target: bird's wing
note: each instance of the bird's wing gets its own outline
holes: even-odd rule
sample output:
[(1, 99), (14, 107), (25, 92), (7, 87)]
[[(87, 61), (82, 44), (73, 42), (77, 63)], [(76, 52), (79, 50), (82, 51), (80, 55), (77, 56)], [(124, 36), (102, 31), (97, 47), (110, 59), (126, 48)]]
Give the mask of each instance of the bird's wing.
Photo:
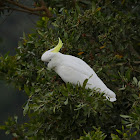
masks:
[(83, 76), (84, 78), (83, 82), (85, 79), (89, 79), (88, 81), (89, 85), (87, 85), (87, 87), (92, 88), (96, 87), (104, 90), (105, 89), (107, 88), (105, 84), (103, 82), (97, 75), (91, 67), (85, 62), (83, 60), (73, 56), (67, 55), (66, 54), (65, 60), (64, 58), (61, 64), (61, 66), (65, 67), (66, 70), (67, 68), (70, 72), (72, 76), (73, 72), (72, 72), (73, 70), (76, 74), (77, 72), (78, 77), (75, 78), (80, 78), (80, 76)]
[(96, 74), (92, 68), (85, 62), (83, 60), (73, 56), (69, 55), (65, 55), (65, 59), (63, 60), (61, 64), (64, 66), (70, 67), (70, 68), (74, 69), (74, 70), (79, 72), (82, 73), (88, 77), (93, 76), (91, 75), (96, 75)]
[(55, 72), (61, 77), (63, 81), (67, 83), (67, 82), (71, 83), (75, 85), (78, 84), (83, 85), (83, 83), (85, 80), (86, 79), (90, 78), (86, 75), (80, 72), (72, 67), (67, 65), (68, 66), (64, 65), (60, 65), (55, 68)]

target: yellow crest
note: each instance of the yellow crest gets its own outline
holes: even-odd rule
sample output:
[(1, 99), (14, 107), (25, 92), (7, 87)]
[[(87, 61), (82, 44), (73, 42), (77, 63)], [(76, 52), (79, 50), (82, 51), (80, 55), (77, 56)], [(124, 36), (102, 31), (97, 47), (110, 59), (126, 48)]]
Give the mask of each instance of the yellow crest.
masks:
[(63, 44), (60, 38), (59, 37), (59, 41), (57, 45), (51, 52), (55, 52), (53, 53), (60, 52), (58, 51), (62, 48)]

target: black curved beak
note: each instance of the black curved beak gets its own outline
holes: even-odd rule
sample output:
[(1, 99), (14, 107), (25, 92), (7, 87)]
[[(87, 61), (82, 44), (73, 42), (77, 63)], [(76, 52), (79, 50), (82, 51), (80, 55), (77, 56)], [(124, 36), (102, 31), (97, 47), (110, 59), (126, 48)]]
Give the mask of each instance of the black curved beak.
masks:
[(47, 66), (49, 64), (46, 62), (44, 62), (45, 66)]

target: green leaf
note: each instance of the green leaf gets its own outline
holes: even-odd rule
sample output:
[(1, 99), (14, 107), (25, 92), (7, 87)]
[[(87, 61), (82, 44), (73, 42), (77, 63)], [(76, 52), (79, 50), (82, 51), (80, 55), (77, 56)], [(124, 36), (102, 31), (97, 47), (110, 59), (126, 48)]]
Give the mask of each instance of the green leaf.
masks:
[(68, 35), (66, 31), (65, 30), (64, 35), (65, 39), (69, 38), (68, 37)]
[(80, 13), (80, 8), (78, 4), (76, 3), (75, 5), (77, 13)]
[(132, 137), (136, 136), (137, 132), (136, 130), (132, 135)]
[(88, 80), (89, 79), (85, 79), (83, 83), (83, 88), (85, 88), (87, 84)]
[(55, 113), (56, 109), (56, 107), (53, 108), (53, 113)]
[(125, 76), (130, 82), (131, 70), (132, 69), (128, 69), (125, 74)]
[(92, 0), (92, 12), (94, 12), (96, 8), (96, 4), (95, 4), (94, 0)]
[(27, 41), (28, 44), (33, 44), (35, 42), (31, 41)]
[(112, 109), (113, 107), (112, 102), (109, 101), (105, 103), (110, 106)]
[(138, 81), (136, 77), (133, 77), (133, 80), (136, 86), (138, 83)]
[(5, 133), (6, 135), (10, 134), (10, 131), (8, 129)]
[(29, 109), (29, 108), (28, 101), (23, 109), (24, 109), (23, 112), (24, 117), (27, 113)]
[(75, 38), (74, 40), (76, 43), (79, 39), (81, 35), (81, 31)]
[(39, 30), (37, 30), (38, 34), (42, 36), (44, 36), (44, 33)]
[(127, 118), (131, 118), (131, 116), (125, 115), (120, 115), (121, 117), (127, 119)]
[(121, 91), (126, 89), (126, 87), (122, 87), (122, 88), (117, 89)]
[(127, 138), (128, 137), (127, 133), (124, 133), (123, 135), (124, 139), (126, 137)]
[(34, 90), (36, 91), (34, 92), (37, 92), (42, 91), (40, 90), (42, 89), (38, 88)]
[(122, 131), (124, 131), (124, 126), (122, 124)]
[(138, 83), (138, 87), (140, 88), (140, 80)]
[(117, 136), (119, 135), (112, 134), (111, 135), (112, 140), (119, 140), (121, 139)]
[(18, 116), (14, 116), (14, 119), (17, 124)]
[(66, 106), (68, 103), (68, 97), (64, 103)]
[(0, 130), (5, 130), (6, 126), (5, 125), (1, 125), (0, 128)]
[(24, 84), (24, 89), (27, 95), (30, 95), (30, 91), (28, 87), (25, 85)]
[(135, 99), (139, 99), (139, 96), (135, 94), (132, 94), (132, 95)]
[(19, 136), (15, 133), (12, 133), (12, 135), (16, 138)]
[(123, 134), (122, 133), (120, 130), (116, 129), (116, 130), (119, 134)]

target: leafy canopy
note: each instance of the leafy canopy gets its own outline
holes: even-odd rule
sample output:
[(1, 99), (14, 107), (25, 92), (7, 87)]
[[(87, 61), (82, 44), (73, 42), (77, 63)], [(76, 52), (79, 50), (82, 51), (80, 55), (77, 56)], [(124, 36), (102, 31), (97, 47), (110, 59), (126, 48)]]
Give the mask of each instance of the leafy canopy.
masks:
[[(36, 23), (36, 28), (32, 34), (24, 35), (22, 40), (18, 46), (16, 56), (10, 56), (7, 54), (0, 58), (0, 76), (8, 82), (12, 82), (19, 90), (24, 90), (28, 97), (28, 99), (23, 108), (23, 115), (28, 117), (28, 121), (19, 125), (17, 116), (11, 118), (2, 126), (0, 128), (5, 130), (7, 134), (12, 134), (14, 138), (23, 139), (31, 139), (35, 140), (42, 139), (58, 139), (56, 140), (69, 139), (89, 140), (96, 139), (113, 139), (111, 140), (129, 139), (133, 137), (139, 137), (140, 127), (140, 75), (139, 57), (140, 59), (139, 44), (140, 31), (139, 24), (139, 16), (138, 12), (139, 8), (137, 0), (127, 1), (95, 1), (86, 0), (73, 1), (72, 3), (54, 0), (55, 1), (48, 1), (47, 0), (50, 12), (54, 15), (53, 18), (43, 17)], [(74, 86), (70, 84), (65, 84), (55, 72), (47, 70), (47, 69), (40, 59), (43, 52), (47, 49), (53, 48), (57, 44), (58, 36), (62, 39), (64, 45), (60, 52), (66, 54), (70, 54), (80, 58), (87, 62), (95, 71), (105, 84), (117, 94), (117, 101), (112, 103), (106, 100), (103, 95), (95, 91), (85, 89), (86, 81), (82, 87)]]

